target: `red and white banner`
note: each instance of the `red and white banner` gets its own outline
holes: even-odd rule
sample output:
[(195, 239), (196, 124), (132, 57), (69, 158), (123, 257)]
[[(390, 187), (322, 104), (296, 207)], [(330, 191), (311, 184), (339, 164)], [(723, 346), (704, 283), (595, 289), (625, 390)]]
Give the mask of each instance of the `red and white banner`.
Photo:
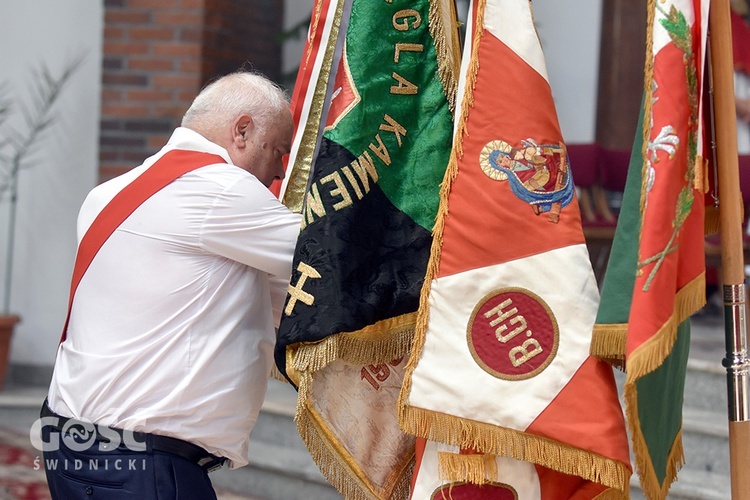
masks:
[[(334, 59), (334, 49), (338, 35), (342, 0), (317, 0), (314, 4), (310, 25), (295, 84), (291, 102), (291, 109), (295, 128), (291, 152), (285, 159), (285, 166), (288, 172), (282, 182), (275, 181), (270, 189), (290, 208), (297, 212), (301, 211), (303, 196), (312, 165), (313, 151), (323, 124), (321, 120), (323, 115), (326, 93)], [(294, 171), (289, 171), (289, 166), (294, 166)]]
[(573, 181), (575, 166), (569, 164), (546, 72), (545, 63), (528, 0), (485, 0), (472, 4), (459, 86), (460, 99), (453, 155), (443, 190), (416, 338), (401, 395), (401, 426), (414, 435), (481, 453), (525, 461), (627, 493), (631, 471), (625, 426), (611, 367), (588, 354), (599, 297), (582, 231)]
[(446, 479), (441, 462), (447, 457), (465, 456), (458, 447), (421, 439), (417, 443), (417, 463), (412, 486), (411, 499), (450, 500), (545, 500), (606, 498), (606, 494), (612, 494), (613, 490), (603, 485), (586, 481), (580, 477), (568, 475), (534, 464), (504, 457), (490, 456), (479, 457), (495, 470), (495, 477), (480, 484), (459, 480)]

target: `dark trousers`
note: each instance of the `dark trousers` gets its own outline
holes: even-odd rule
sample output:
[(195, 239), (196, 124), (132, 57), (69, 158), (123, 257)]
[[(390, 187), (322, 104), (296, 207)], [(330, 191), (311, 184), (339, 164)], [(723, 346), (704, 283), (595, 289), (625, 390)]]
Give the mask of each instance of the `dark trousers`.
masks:
[(44, 463), (49, 487), (53, 500), (103, 499), (108, 500), (138, 499), (143, 500), (217, 500), (207, 472), (196, 464), (177, 455), (153, 450), (147, 439), (143, 446), (144, 450), (136, 451), (124, 444), (104, 449), (96, 441), (82, 450), (75, 443), (72, 450), (65, 442), (73, 436), (62, 436), (59, 431), (46, 426), (42, 428), (42, 438), (45, 444)]

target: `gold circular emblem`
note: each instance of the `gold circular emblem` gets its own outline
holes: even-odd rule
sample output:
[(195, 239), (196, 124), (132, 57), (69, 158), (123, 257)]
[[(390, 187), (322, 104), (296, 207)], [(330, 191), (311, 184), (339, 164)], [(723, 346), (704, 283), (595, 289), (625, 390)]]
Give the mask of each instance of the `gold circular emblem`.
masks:
[(510, 153), (512, 149), (511, 145), (501, 140), (493, 140), (485, 145), (479, 155), (479, 163), (482, 170), (486, 175), (494, 180), (498, 180), (502, 181), (507, 180), (507, 174), (504, 172), (493, 167), (490, 161), (490, 154), (494, 151), (498, 150), (506, 153)]

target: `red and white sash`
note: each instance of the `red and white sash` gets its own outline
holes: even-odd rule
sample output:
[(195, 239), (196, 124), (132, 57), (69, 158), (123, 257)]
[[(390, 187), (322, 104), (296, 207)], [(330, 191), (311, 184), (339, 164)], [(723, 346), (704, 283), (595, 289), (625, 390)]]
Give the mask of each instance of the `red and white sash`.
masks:
[(61, 337), (60, 343), (65, 342), (74, 295), (81, 280), (97, 253), (112, 234), (138, 207), (153, 195), (186, 173), (207, 165), (226, 162), (221, 156), (191, 150), (172, 150), (165, 154), (143, 173), (120, 191), (114, 197), (97, 216), (83, 237), (77, 251), (72, 278), (67, 315)]

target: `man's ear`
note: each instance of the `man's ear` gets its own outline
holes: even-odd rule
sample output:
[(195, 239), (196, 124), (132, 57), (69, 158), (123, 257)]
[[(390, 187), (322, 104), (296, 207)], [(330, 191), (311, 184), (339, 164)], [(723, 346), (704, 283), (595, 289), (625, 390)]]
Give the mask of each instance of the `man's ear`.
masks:
[(247, 141), (254, 128), (254, 123), (252, 117), (246, 114), (241, 114), (232, 122), (232, 141), (237, 148), (242, 149), (247, 146)]

